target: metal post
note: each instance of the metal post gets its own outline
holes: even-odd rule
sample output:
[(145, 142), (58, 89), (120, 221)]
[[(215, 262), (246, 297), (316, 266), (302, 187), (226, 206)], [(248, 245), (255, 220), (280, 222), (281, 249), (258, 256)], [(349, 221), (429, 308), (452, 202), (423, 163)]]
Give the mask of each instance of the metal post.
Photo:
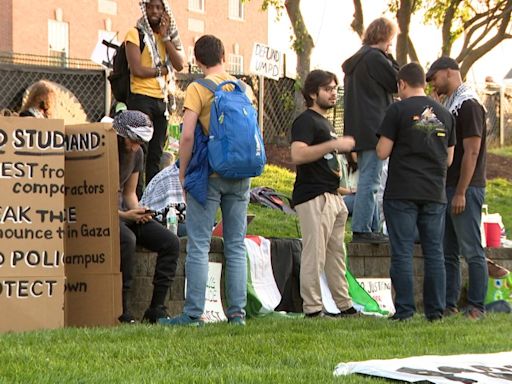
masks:
[(263, 138), (264, 136), (264, 124), (263, 126), (264, 118), (263, 120), (264, 112), (264, 77), (261, 75), (258, 76), (259, 80), (259, 85), (258, 90), (259, 88), (258, 101), (258, 121)]
[(108, 78), (109, 73), (110, 75), (110, 71), (109, 69), (105, 69), (105, 116), (109, 116), (111, 107), (112, 98), (110, 84)]
[(500, 135), (499, 139), (499, 143), (500, 147), (503, 147), (505, 143), (505, 91), (505, 87), (502, 83), (500, 86), (500, 99), (499, 106), (500, 110), (499, 117), (499, 135)]

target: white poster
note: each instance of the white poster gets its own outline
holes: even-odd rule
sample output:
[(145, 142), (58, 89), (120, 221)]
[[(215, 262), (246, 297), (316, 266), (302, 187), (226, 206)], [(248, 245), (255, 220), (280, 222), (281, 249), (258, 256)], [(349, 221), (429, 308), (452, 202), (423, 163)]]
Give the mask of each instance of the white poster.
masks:
[(206, 323), (210, 323), (223, 321), (227, 321), (223, 308), (221, 297), (221, 281), (222, 263), (208, 262), (208, 277), (206, 289), (205, 312), (204, 310), (203, 318)]
[(359, 283), (370, 295), (379, 305), (382, 310), (386, 310), (391, 314), (395, 314), (395, 310), (392, 297), (392, 286), (390, 278), (356, 278)]
[(487, 384), (510, 384), (512, 380), (512, 351), (490, 354), (485, 354), (441, 356), (422, 356), (400, 359), (378, 360), (344, 363), (338, 364), (334, 371), (334, 376), (345, 376), (355, 373), (391, 379), (404, 382), (417, 383), (448, 384), (460, 383)]
[(250, 64), (250, 72), (254, 74), (261, 75), (276, 80), (282, 77), (283, 55), (280, 51), (262, 43), (255, 43)]

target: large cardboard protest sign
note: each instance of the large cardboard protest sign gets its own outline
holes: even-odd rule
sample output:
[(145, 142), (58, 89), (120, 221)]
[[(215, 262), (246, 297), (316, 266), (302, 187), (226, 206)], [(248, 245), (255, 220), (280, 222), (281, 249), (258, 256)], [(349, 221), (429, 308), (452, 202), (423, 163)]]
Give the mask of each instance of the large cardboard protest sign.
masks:
[(0, 120), (0, 189), (1, 193), (0, 214), (0, 307), (2, 311), (0, 318), (0, 331), (29, 330), (43, 328), (55, 328), (63, 325), (64, 267), (63, 263), (64, 249), (65, 223), (76, 214), (72, 209), (66, 209), (64, 205), (64, 153), (65, 141), (63, 120), (55, 120), (24, 118), (2, 118)]
[(65, 246), (66, 254), (64, 259), (67, 279), (66, 300), (66, 325), (84, 326), (115, 325), (121, 312), (121, 292), (118, 201), (118, 165), (117, 136), (110, 124), (89, 124), (66, 126), (66, 156), (65, 163), (66, 207), (75, 211), (75, 220), (69, 221), (66, 230)]

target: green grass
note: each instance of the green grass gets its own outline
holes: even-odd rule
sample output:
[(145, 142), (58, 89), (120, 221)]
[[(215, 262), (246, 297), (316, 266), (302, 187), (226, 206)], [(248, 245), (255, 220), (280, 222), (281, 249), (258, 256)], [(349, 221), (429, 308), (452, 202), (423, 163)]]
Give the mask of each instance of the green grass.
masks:
[(488, 151), (491, 153), (502, 156), (512, 157), (512, 146), (507, 146), (509, 147), (504, 147), (488, 148)]
[(0, 383), (248, 383), (389, 383), (384, 380), (354, 375), (334, 379), (332, 373), (336, 365), (341, 362), (395, 358), (429, 354), (441, 354), (490, 353), (510, 350), (510, 336), (512, 329), (510, 315), (490, 315), (482, 321), (474, 322), (461, 317), (449, 318), (437, 323), (429, 323), (419, 316), (406, 323), (398, 323), (376, 318), (359, 318), (342, 320), (265, 318), (249, 320), (245, 328), (230, 326), (226, 324), (209, 325), (202, 328), (174, 328), (144, 325), (122, 326), (114, 328), (71, 329), (0, 335)]

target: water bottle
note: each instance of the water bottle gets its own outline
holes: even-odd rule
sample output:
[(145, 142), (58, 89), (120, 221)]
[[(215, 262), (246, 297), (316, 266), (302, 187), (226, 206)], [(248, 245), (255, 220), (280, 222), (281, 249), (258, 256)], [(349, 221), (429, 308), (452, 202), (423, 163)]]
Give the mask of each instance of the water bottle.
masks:
[(175, 207), (171, 206), (167, 214), (166, 219), (166, 223), (167, 229), (168, 229), (175, 234), (177, 234), (178, 222)]

